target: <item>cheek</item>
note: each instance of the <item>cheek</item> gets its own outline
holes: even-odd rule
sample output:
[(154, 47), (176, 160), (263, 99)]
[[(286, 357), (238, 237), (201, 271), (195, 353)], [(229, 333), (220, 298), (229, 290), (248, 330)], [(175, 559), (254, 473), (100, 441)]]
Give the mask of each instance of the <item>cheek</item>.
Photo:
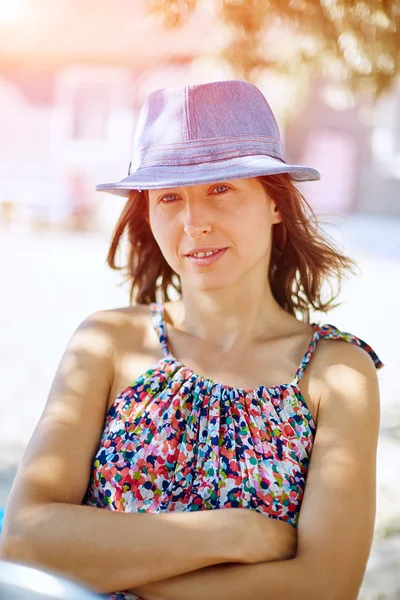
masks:
[(174, 249), (176, 247), (178, 236), (176, 229), (172, 220), (163, 218), (157, 215), (150, 216), (150, 227), (153, 235), (161, 251), (168, 262), (169, 262), (169, 257), (173, 257)]
[(259, 206), (254, 207), (250, 204), (247, 210), (242, 210), (236, 222), (237, 237), (240, 241), (241, 245), (245, 245), (249, 250), (251, 249), (258, 254), (264, 251), (268, 248), (272, 234), (272, 224), (267, 210), (260, 210)]
[(166, 238), (167, 240), (167, 233), (168, 225), (165, 220), (156, 214), (150, 214), (149, 220), (150, 226), (152, 232), (154, 237), (159, 245), (162, 246)]

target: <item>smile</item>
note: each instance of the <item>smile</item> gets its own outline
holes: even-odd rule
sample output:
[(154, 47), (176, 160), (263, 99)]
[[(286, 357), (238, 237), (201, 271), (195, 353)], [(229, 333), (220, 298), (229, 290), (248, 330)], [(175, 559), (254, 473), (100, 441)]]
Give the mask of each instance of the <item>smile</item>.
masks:
[(200, 252), (193, 254), (187, 256), (187, 258), (193, 263), (200, 266), (203, 265), (208, 265), (217, 261), (224, 255), (228, 248), (224, 248), (219, 250), (206, 252)]

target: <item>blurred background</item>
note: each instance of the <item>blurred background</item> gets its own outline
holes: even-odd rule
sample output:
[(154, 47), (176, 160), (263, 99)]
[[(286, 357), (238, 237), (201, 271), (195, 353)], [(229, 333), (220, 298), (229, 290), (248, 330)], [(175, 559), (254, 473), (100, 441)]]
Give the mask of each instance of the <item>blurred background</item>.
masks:
[(298, 185), (321, 220), (321, 226), (359, 263), (359, 274), (345, 281), (339, 299), (343, 303), (327, 315), (314, 315), (314, 320), (332, 324), (369, 342), (386, 366), (379, 373), (382, 404), (382, 418), (378, 460), (378, 508), (374, 543), (362, 591), (361, 600), (400, 598), (400, 392), (397, 375), (400, 362), (399, 292), (400, 288), (400, 2), (392, 0), (119, 0), (108, 2), (89, 0), (0, 0), (0, 507), (4, 507), (20, 459), (44, 407), (51, 382), (65, 346), (78, 324), (92, 311), (129, 304), (128, 287), (104, 265), (111, 234), (124, 200), (94, 190), (96, 183), (119, 180), (127, 175), (133, 129), (139, 108), (150, 92), (161, 87), (236, 78), (252, 81), (262, 89), (278, 119), (288, 162), (310, 165), (320, 170), (322, 181)]

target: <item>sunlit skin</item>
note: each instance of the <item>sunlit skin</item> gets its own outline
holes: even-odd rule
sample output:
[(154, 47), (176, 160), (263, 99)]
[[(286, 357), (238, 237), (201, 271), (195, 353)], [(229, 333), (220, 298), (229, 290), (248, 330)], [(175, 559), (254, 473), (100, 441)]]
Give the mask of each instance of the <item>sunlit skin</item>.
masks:
[[(248, 340), (261, 331), (273, 333), (291, 326), (294, 319), (283, 310), (272, 296), (267, 276), (271, 250), (273, 225), (282, 220), (275, 202), (268, 196), (259, 178), (248, 178), (215, 183), (149, 191), (149, 216), (152, 232), (167, 262), (181, 278), (183, 294), (185, 327), (192, 333), (218, 346), (230, 347)], [(184, 255), (188, 252), (203, 246), (228, 247), (227, 251), (214, 264), (199, 267)]]

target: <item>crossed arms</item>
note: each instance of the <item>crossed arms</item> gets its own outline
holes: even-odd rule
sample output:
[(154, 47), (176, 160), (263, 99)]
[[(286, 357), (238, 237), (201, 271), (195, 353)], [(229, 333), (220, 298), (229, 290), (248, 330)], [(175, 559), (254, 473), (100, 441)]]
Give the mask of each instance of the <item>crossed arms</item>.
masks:
[[(341, 341), (321, 343), (319, 369), (321, 388), (317, 430), (298, 525), (297, 553), (294, 558), (280, 559), (276, 550), (280, 541), (276, 536), (265, 542), (265, 557), (261, 562), (252, 560), (251, 529), (227, 527), (226, 510), (195, 513), (129, 514), (81, 506), (95, 449), (103, 427), (104, 411), (103, 398), (107, 396), (113, 376), (109, 354), (112, 344), (103, 312), (82, 324), (67, 349), (58, 369), (45, 410), (29, 444), (9, 497), (0, 547), (1, 558), (54, 569), (71, 576), (102, 593), (130, 589), (146, 600), (269, 600), (279, 596), (280, 600), (356, 600), (370, 550), (374, 526), (376, 450), (379, 426), (379, 402), (378, 383), (373, 362), (366, 352), (357, 346)], [(264, 524), (273, 520), (257, 514)], [(206, 526), (213, 512), (213, 527)]]

